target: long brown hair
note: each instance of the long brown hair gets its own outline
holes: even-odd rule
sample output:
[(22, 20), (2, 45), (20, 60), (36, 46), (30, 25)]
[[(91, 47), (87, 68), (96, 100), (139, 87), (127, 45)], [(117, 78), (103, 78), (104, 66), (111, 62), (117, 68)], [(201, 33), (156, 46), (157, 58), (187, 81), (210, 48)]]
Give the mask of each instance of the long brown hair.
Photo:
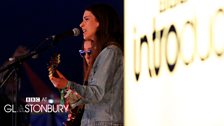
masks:
[(84, 40), (83, 42), (82, 49), (84, 49), (84, 44), (86, 41), (90, 41), (91, 42), (91, 46), (92, 54), (90, 56), (90, 62), (88, 66), (86, 59), (85, 61), (85, 57), (83, 57), (83, 66), (84, 72), (83, 70), (84, 82), (85, 85), (88, 81), (88, 77), (90, 72), (92, 68), (92, 66), (94, 62), (95, 59), (93, 59), (93, 56), (92, 56), (94, 52), (93, 45), (94, 44), (92, 40)]
[(90, 66), (87, 65), (86, 61), (84, 61), (84, 81), (88, 81), (88, 77), (90, 73), (92, 66), (96, 58), (103, 49), (109, 45), (116, 45), (121, 48), (122, 52), (123, 50), (123, 32), (121, 29), (119, 17), (115, 10), (110, 6), (106, 4), (97, 4), (90, 6), (84, 10), (90, 11), (96, 18), (99, 23), (99, 27), (97, 28), (96, 35), (96, 40), (94, 41), (92, 41), (92, 46), (93, 52), (90, 58)]
[[(96, 18), (99, 23), (99, 27), (97, 28), (96, 35), (96, 42), (94, 42), (96, 49), (95, 56), (96, 56), (107, 46), (112, 44), (119, 45), (123, 52), (123, 34), (118, 14), (116, 12), (112, 7), (106, 4), (96, 4), (87, 8), (86, 10), (91, 12)], [(111, 43), (112, 42), (114, 43)]]

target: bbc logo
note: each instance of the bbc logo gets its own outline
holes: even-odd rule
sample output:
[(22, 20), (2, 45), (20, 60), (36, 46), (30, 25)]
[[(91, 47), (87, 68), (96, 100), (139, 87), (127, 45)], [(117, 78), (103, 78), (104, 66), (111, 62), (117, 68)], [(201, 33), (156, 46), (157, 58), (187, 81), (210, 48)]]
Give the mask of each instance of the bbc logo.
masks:
[(26, 97), (26, 102), (40, 102), (40, 97)]

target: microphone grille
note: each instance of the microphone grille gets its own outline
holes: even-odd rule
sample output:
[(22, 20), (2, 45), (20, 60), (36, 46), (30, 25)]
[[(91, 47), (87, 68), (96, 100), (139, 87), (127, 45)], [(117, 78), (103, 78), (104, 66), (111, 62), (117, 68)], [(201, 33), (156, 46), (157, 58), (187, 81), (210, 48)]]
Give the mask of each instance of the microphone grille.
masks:
[(73, 30), (72, 30), (74, 34), (74, 36), (78, 36), (80, 34), (80, 30), (77, 28), (73, 28)]

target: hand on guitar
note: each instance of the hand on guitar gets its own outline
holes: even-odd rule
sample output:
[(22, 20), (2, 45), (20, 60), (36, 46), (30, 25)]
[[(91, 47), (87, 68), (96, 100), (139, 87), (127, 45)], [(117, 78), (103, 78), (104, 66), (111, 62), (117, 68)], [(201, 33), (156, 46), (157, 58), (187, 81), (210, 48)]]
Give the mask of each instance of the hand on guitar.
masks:
[(49, 75), (49, 78), (52, 83), (56, 88), (61, 89), (65, 88), (68, 82), (68, 80), (64, 77), (62, 73), (57, 70), (56, 71), (56, 72), (59, 77), (57, 78), (52, 75)]
[(81, 96), (75, 91), (70, 89), (70, 87), (66, 87), (68, 82), (68, 81), (61, 72), (58, 71), (57, 68), (60, 62), (60, 54), (54, 54), (50, 61), (49, 62), (48, 70), (49, 72), (49, 78), (53, 85), (57, 88), (63, 90), (60, 90), (61, 96), (61, 103), (63, 104), (67, 104), (69, 107), (67, 111), (68, 113), (67, 119), (64, 123), (65, 126), (72, 126), (72, 125), (77, 123), (76, 118), (76, 117), (80, 117), (80, 113), (84, 112), (83, 111), (83, 105), (79, 105), (79, 106), (76, 105), (77, 103), (81, 98)]
[(55, 53), (51, 58), (49, 62), (48, 68), (49, 74), (49, 78), (50, 80), (56, 88), (61, 89), (65, 87), (66, 87), (66, 86), (68, 82), (68, 80), (64, 77), (62, 73), (57, 70), (58, 66), (60, 62), (60, 55), (59, 53)]

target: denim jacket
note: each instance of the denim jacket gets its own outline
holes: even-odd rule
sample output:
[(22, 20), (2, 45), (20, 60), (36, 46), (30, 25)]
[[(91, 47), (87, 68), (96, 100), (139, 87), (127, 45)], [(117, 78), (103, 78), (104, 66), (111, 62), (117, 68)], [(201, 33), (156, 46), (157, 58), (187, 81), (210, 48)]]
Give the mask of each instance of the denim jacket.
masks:
[(86, 86), (77, 84), (77, 83), (69, 81), (68, 84), (71, 88), (75, 90), (78, 94), (82, 96), (80, 103), (85, 103), (85, 108), (83, 116), (81, 122), (81, 126), (123, 126), (123, 101), (124, 103), (123, 96), (123, 89), (124, 85), (123, 78), (123, 55), (122, 51), (118, 47), (114, 45), (110, 45), (102, 50), (100, 54), (97, 57), (94, 63), (90, 74), (88, 80), (88, 85)]

